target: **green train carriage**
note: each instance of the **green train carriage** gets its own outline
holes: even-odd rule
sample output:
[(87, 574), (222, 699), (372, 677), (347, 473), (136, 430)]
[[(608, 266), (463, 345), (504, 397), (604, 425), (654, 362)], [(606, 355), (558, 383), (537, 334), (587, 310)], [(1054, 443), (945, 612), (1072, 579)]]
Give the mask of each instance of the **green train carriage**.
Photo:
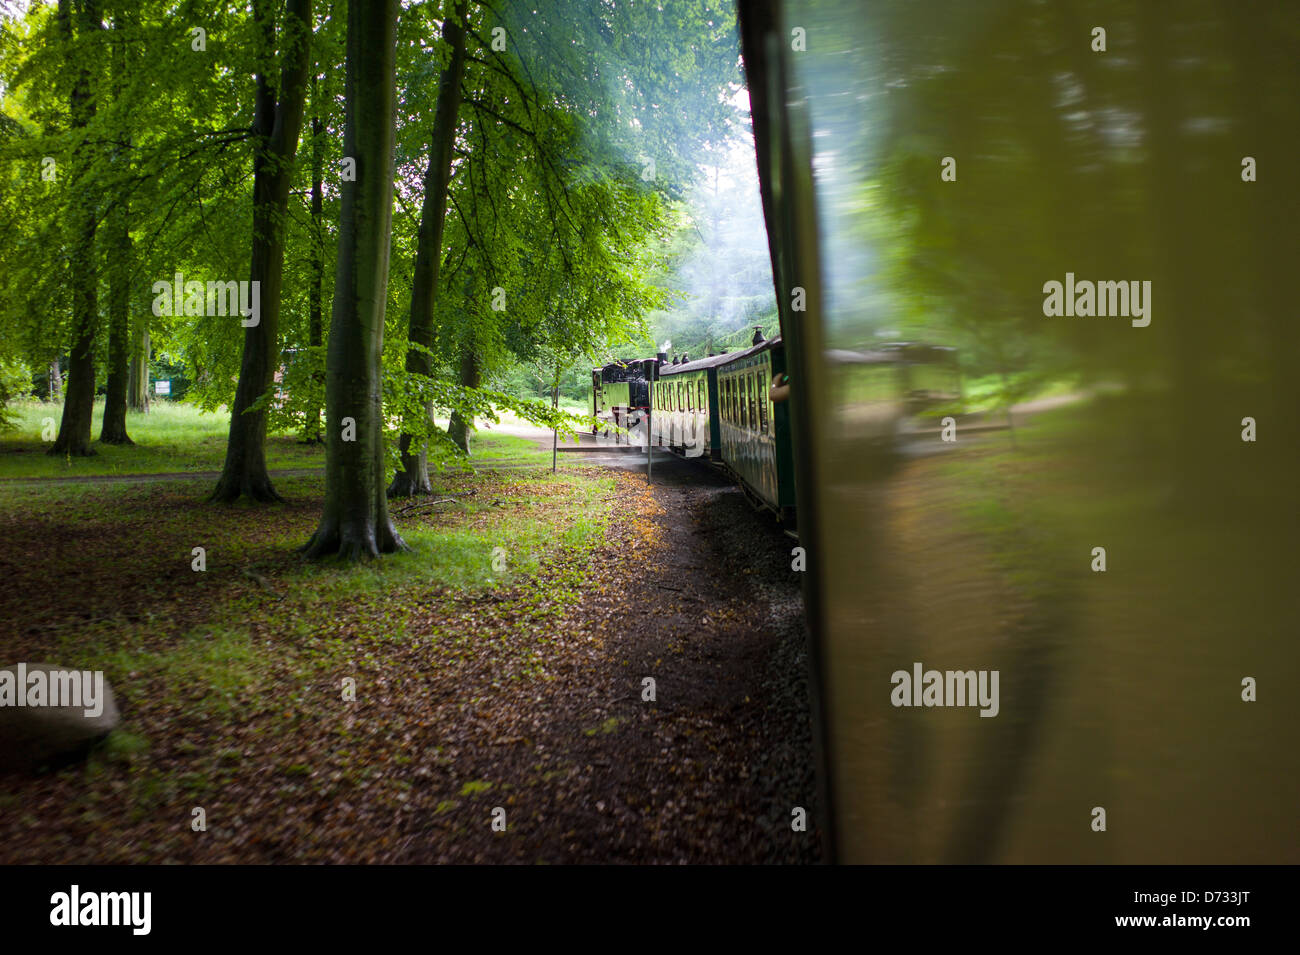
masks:
[(700, 360), (660, 364), (652, 396), (652, 443), (687, 457), (701, 457), (714, 462), (721, 461), (717, 414), (713, 411), (717, 406), (716, 366), (728, 356), (711, 356)]
[(783, 398), (789, 386), (778, 383), (786, 374), (785, 353), (781, 337), (757, 343), (744, 351), (725, 356), (715, 369), (717, 390), (717, 419), (722, 463), (736, 476), (747, 493), (756, 503), (774, 512), (784, 524), (794, 526), (796, 507), (793, 454), (788, 403)]

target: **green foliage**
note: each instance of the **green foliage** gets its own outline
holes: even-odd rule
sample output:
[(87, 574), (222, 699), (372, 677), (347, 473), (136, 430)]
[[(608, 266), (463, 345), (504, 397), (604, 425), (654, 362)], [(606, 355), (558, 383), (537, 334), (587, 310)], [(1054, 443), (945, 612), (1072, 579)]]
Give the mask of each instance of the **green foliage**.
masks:
[(25, 399), (32, 394), (32, 378), (31, 371), (25, 363), (0, 356), (0, 430), (14, 430), (16, 426), (15, 416), (10, 406), (11, 401)]
[[(405, 371), (406, 327), (422, 185), (439, 78), (449, 58), (438, 27), (451, 2), (410, 5), (399, 26), (395, 204), (383, 382), (387, 434), (411, 433), (428, 441), (434, 462), (452, 463), (459, 453), (432, 419), (455, 414), (493, 419), (494, 407), (566, 434), (581, 423), (544, 407), (557, 384), (571, 403), (584, 399), (590, 366), (649, 337), (648, 317), (669, 306), (676, 289), (666, 275), (673, 237), (689, 219), (683, 205), (705, 166), (715, 166), (742, 124), (734, 99), (740, 82), (733, 9), (721, 0), (690, 0), (662, 8), (629, 0), (597, 5), (547, 0), (537, 4), (469, 5), (466, 70), (453, 158), (429, 378)], [(178, 18), (171, 5), (145, 0), (102, 7), (103, 29), (64, 33), (51, 6), (37, 4), (0, 24), (0, 227), (9, 238), (0, 249), (0, 360), (40, 369), (67, 352), (71, 332), (70, 259), (75, 237), (69, 227), (89, 205), (101, 223), (125, 214), (132, 243), (129, 280), (132, 331), (148, 333), (157, 366), (199, 408), (213, 412), (232, 403), (245, 333), (237, 316), (154, 314), (155, 282), (247, 280), (257, 73), (278, 84), (278, 63), (250, 9), (199, 1)], [(323, 355), (327, 347), (340, 205), (345, 17), (340, 3), (316, 0), (309, 95), (287, 212), (277, 385), (261, 398), (271, 432), (314, 438), (324, 403)], [(84, 64), (96, 107), (83, 128), (70, 121), (70, 63)], [(95, 353), (102, 382), (107, 343), (102, 320)], [(466, 356), (472, 356), (481, 388), (465, 384)], [(320, 215), (313, 213), (312, 194), (317, 169), (322, 183)], [(107, 262), (111, 239), (101, 228), (97, 257)], [(193, 49), (193, 27), (206, 30), (206, 49)], [(44, 157), (54, 159), (56, 176), (42, 179)], [(504, 290), (505, 308), (493, 309), (494, 290)], [(505, 49), (493, 48), (496, 29), (505, 30)], [(110, 277), (100, 268), (102, 304)]]

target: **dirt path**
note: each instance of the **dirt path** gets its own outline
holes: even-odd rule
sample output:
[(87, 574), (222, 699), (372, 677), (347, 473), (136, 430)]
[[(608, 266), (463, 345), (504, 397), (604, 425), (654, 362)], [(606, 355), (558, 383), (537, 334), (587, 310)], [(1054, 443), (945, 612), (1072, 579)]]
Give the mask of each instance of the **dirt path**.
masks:
[[(527, 706), (534, 736), (513, 746), (478, 745), (464, 755), (467, 772), (489, 774), (512, 788), (510, 833), (492, 833), (485, 824), (468, 827), (447, 841), (414, 820), (401, 861), (450, 861), (732, 863), (817, 861), (819, 852), (798, 578), (790, 569), (790, 541), (768, 517), (754, 513), (734, 486), (701, 462), (656, 462), (657, 483), (649, 490), (635, 473), (619, 477), (619, 494), (636, 516), (614, 530), (597, 564), (602, 570), (565, 637), (572, 650), (556, 659), (561, 670)], [(809, 832), (792, 832), (790, 811), (798, 805), (809, 811)], [(655, 680), (655, 701), (644, 701), (646, 677)]]

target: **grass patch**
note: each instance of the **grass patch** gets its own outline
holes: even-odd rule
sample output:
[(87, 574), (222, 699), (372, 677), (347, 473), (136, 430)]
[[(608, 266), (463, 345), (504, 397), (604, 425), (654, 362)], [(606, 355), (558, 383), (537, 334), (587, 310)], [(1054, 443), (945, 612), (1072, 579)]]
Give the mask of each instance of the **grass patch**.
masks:
[[(63, 411), (62, 403), (23, 401), (9, 404), (16, 430), (0, 433), (0, 478), (165, 473), (220, 470), (224, 462), (230, 415), (224, 410), (206, 414), (195, 406), (179, 402), (155, 401), (148, 413), (132, 412), (127, 413), (127, 431), (135, 445), (117, 446), (94, 443), (96, 454), (88, 458), (52, 457), (45, 453), (50, 443), (42, 438), (51, 422), (56, 430)], [(270, 435), (267, 440), (267, 464), (272, 469), (323, 467), (324, 453), (322, 446), (301, 444), (291, 435)], [(94, 407), (91, 433), (96, 439), (101, 431), (104, 403), (98, 400)]]
[[(185, 402), (155, 401), (148, 413), (132, 412), (127, 413), (127, 432), (135, 444), (121, 447), (94, 442), (95, 455), (86, 458), (52, 457), (45, 453), (51, 444), (43, 436), (57, 430), (64, 409), (61, 403), (16, 400), (6, 406), (15, 428), (0, 433), (0, 479), (81, 476), (100, 476), (220, 471), (224, 463), (229, 429), (229, 413), (223, 409), (209, 413)], [(550, 453), (529, 439), (480, 427), (472, 438), (473, 462), (550, 465)], [(325, 461), (324, 446), (302, 444), (294, 434), (272, 434), (267, 436), (266, 451), (268, 469), (275, 470), (323, 468)], [(94, 405), (91, 433), (97, 439), (101, 429), (104, 406), (102, 399)]]
[[(128, 699), (143, 692), (162, 692), (166, 701), (198, 710), (211, 717), (228, 717), (249, 703), (260, 684), (262, 667), (261, 655), (254, 649), (249, 634), (240, 630), (203, 627), (188, 633), (168, 650), (150, 650), (115, 648), (102, 645), (96, 648), (81, 648), (79, 656), (88, 657), (90, 668), (104, 670), (117, 678), (114, 682), (120, 694)], [(69, 646), (65, 654), (75, 652)]]

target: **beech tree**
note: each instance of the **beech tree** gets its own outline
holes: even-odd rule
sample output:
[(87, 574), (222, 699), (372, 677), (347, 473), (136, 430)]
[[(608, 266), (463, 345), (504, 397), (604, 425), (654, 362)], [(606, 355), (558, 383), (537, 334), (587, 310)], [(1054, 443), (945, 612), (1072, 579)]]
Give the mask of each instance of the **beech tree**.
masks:
[[(427, 170), (423, 182), (423, 196), (411, 293), (406, 370), (414, 374), (433, 377), (432, 349), (435, 332), (434, 303), (442, 257), (442, 242), (454, 141), (457, 131), (466, 53), (466, 1), (459, 0), (442, 26), (443, 38), (450, 51), (449, 63), (440, 77)], [(426, 445), (421, 441), (413, 451), (412, 444), (420, 440), (404, 430), (399, 440), (401, 463), (388, 490), (391, 496), (408, 496), (430, 492)], [(426, 414), (433, 416), (433, 402), (425, 402)]]
[(335, 554), (342, 560), (356, 560), (406, 548), (390, 521), (384, 484), (385, 460), (381, 392), (381, 369), (387, 289), (394, 164), (397, 0), (349, 0), (347, 34), (345, 155), (356, 159), (356, 177), (343, 181), (340, 232), (326, 371), (326, 483), (324, 509), (318, 529), (303, 550), (310, 559)]
[[(89, 185), (89, 150), (84, 142), (78, 142), (74, 152), (71, 189), (77, 197), (72, 207), (72, 250), (70, 259), (69, 278), (72, 294), (72, 337), (64, 406), (56, 439), (47, 454), (87, 456), (95, 453), (91, 445), (91, 427), (95, 388), (94, 350), (98, 324), (98, 272), (95, 255), (95, 243), (98, 221), (97, 197)], [(102, 27), (96, 0), (82, 0), (75, 4), (75, 28), (73, 0), (60, 0), (57, 14), (67, 52), (73, 52), (75, 39), (85, 40)], [(88, 43), (79, 44), (80, 63), (70, 94), (70, 120), (74, 130), (86, 130), (95, 113)]]
[[(311, 30), (311, 0), (288, 0), (282, 39), (283, 57), (278, 101), (268, 76), (260, 71), (256, 78), (253, 221), (250, 281), (259, 296), (259, 322), (246, 327), (238, 386), (231, 412), (230, 430), (223, 472), (210, 498), (215, 501), (232, 501), (245, 494), (257, 501), (281, 501), (270, 480), (265, 461), (266, 409), (257, 403), (270, 388), (280, 359), (278, 334), (284, 258), (284, 222), (306, 101)], [(269, 0), (254, 0), (253, 11), (266, 51), (275, 49), (276, 29)]]
[[(108, 215), (108, 246), (106, 257), (109, 284), (108, 307), (108, 376), (100, 440), (104, 444), (131, 444), (126, 425), (131, 366), (131, 344), (130, 312), (133, 244), (130, 229), (130, 197), (123, 193), (111, 206)], [(119, 123), (127, 114), (123, 103), (128, 62), (125, 32), (131, 14), (119, 13), (115, 16), (111, 51), (114, 95)], [(121, 164), (130, 163), (130, 132), (121, 127), (113, 149), (113, 162)]]

